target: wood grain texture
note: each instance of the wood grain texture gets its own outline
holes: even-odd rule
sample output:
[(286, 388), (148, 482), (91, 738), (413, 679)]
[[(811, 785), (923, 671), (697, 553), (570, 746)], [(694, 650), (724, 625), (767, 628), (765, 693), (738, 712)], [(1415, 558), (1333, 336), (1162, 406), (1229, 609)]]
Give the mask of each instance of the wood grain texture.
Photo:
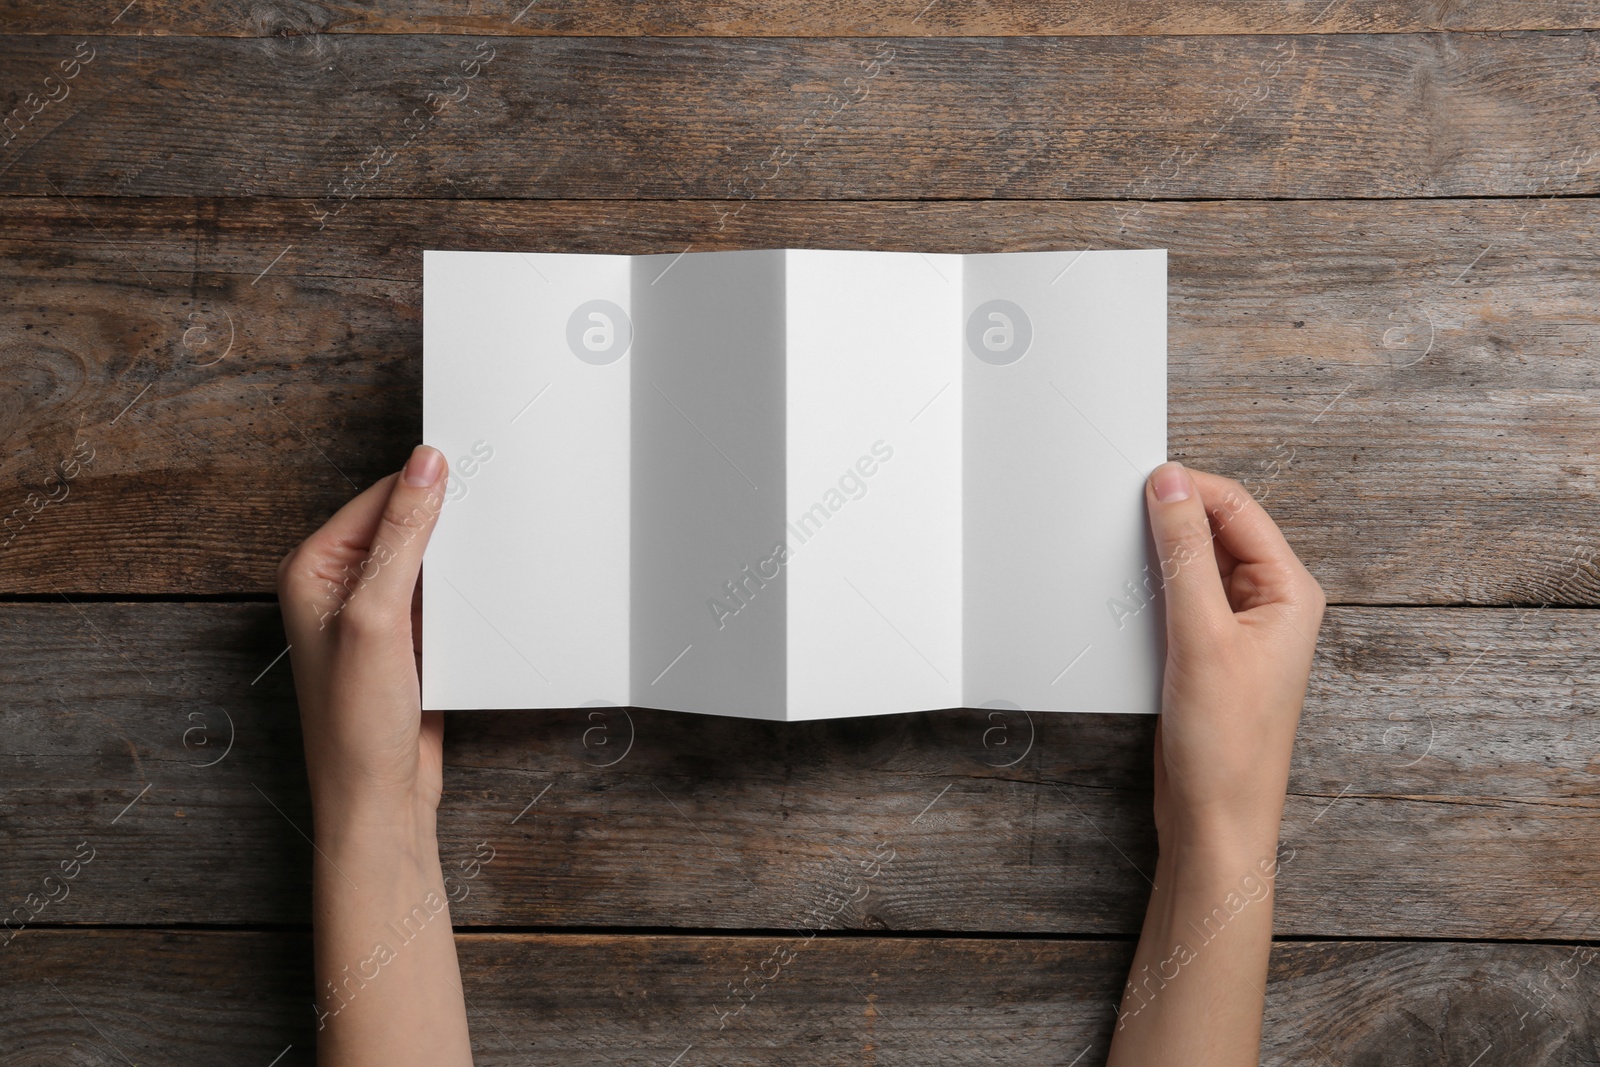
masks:
[[(1132, 953), (1129, 942), (1015, 940), (467, 934), (457, 937), (477, 1065), (658, 1065), (766, 1064), (1102, 1065), (1115, 1024), (1112, 1008)], [(202, 1062), (220, 1067), (310, 1064), (315, 1040), (309, 938), (299, 933), (104, 931), (32, 931), (7, 948), (0, 993), (9, 1007), (1, 1066), (26, 1067), (44, 1063)], [(1279, 943), (1273, 947), (1261, 1063), (1274, 1067), (1327, 1063), (1364, 1067), (1437, 1063), (1481, 1067), (1594, 1067), (1600, 1035), (1590, 1006), (1600, 997), (1600, 962), (1581, 946), (1355, 942), (1338, 944)], [(770, 982), (753, 981), (741, 1012), (728, 988), (778, 967)], [(354, 997), (381, 995), (383, 972)]]
[(0, 392), (0, 431), (13, 446), (0, 460), (0, 517), (26, 506), (81, 439), (97, 451), (65, 499), (0, 534), (0, 591), (19, 593), (271, 593), (276, 561), (353, 493), (401, 465), (421, 427), (420, 250), (425, 247), (625, 253), (786, 246), (982, 251), (1096, 247), (1169, 248), (1169, 443), (1174, 458), (1248, 481), (1336, 603), (1600, 604), (1600, 504), (1593, 443), (1600, 438), (1600, 309), (1600, 210), (1592, 200), (1544, 197), (1515, 200), (1268, 203), (674, 203), (355, 201), (319, 229), (310, 201), (0, 198), (0, 375), (21, 387)]
[(1561, 33), (1049, 38), (604, 38), (324, 35), (317, 50), (283, 38), (90, 37), (76, 78), (51, 89), (43, 80), (76, 53), (76, 38), (18, 36), (0, 42), (7, 112), (23, 108), (0, 158), (0, 194), (337, 196), (658, 199), (745, 196), (779, 199), (1287, 198), (1540, 195), (1558, 170), (1569, 193), (1594, 193), (1600, 103), (1590, 85), (1599, 34)]
[[(1149, 766), (1153, 719), (1088, 715), (991, 716), (978, 709), (792, 725), (643, 711), (581, 710), (529, 713), (459, 713), (448, 718), (446, 795), (440, 814), (441, 851), (462, 926), (794, 929), (811, 911), (848, 898), (832, 925), (863, 930), (1134, 935), (1154, 862)], [(1595, 720), (1594, 657), (1600, 613), (1568, 610), (1333, 608), (1324, 628), (1297, 745), (1284, 824), (1278, 919), (1281, 935), (1600, 940), (1594, 855), (1600, 850), (1600, 720)], [(96, 852), (66, 900), (36, 920), (51, 923), (275, 923), (308, 921), (310, 820), (287, 661), (274, 605), (148, 604), (10, 604), (0, 610), (0, 737), (8, 787), (0, 802), (0, 899), (19, 903), (83, 840)]]
[[(1291, 770), (1275, 925), (1285, 937), (1423, 939), (1281, 942), (1273, 949), (1263, 1064), (1600, 1067), (1600, 779), (1594, 664), (1600, 613), (1539, 605), (1600, 605), (1597, 344), (1600, 5), (1591, 0), (1185, 0), (861, 3), (845, 0), (395, 2), (0, 1), (0, 592), (50, 599), (0, 605), (0, 1065), (196, 1062), (254, 1067), (312, 1062), (308, 809), (298, 720), (275, 604), (83, 602), (82, 594), (237, 597), (270, 593), (275, 560), (354, 492), (400, 465), (420, 429), (420, 248), (646, 252), (785, 246), (969, 251), (1169, 247), (1172, 455), (1248, 481), (1338, 604), (1326, 620)], [(1101, 1064), (1155, 861), (1149, 810), (1152, 719), (950, 712), (788, 725), (618, 709), (451, 715), (441, 836), (479, 1064)], [(818, 919), (828, 927), (735, 1015), (730, 993)], [(62, 865), (90, 853), (57, 901)], [(69, 470), (67, 498), (40, 503)]]
[[(693, 36), (1070, 35), (1196, 34), (1566, 29), (1600, 27), (1600, 12), (1590, 0), (1356, 0), (1139, 0), (1113, 5), (1071, 0), (1030, 0), (1002, 5), (966, 0), (919, 0), (887, 5), (848, 0), (754, 2), (750, 0), (682, 0), (644, 5), (614, 5), (585, 0), (509, 0), (461, 6), (425, 0), (370, 6), (285, 0), (270, 4), (198, 3), (193, 0), (145, 0), (119, 13), (116, 5), (5, 0), (0, 6), (0, 25), (13, 34), (171, 34), (294, 38), (329, 33), (419, 33), (424, 34)], [(318, 46), (314, 39), (295, 43), (307, 49)]]

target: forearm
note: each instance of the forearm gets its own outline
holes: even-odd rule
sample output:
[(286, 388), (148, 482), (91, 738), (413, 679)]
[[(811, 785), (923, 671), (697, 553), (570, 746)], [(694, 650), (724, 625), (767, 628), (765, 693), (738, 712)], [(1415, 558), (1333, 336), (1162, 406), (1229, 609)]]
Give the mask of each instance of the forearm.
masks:
[(1159, 856), (1153, 889), (1115, 1030), (1108, 1067), (1253, 1067), (1258, 1063), (1262, 1012), (1272, 928), (1273, 887), (1276, 870), (1276, 844), (1261, 841), (1202, 846), (1185, 844), (1164, 847)]
[(319, 814), (313, 878), (313, 898), (319, 1061), (331, 1067), (416, 1065), (430, 1067), (471, 1067), (471, 1049), (451, 923), (431, 813), (423, 813), (404, 826)]

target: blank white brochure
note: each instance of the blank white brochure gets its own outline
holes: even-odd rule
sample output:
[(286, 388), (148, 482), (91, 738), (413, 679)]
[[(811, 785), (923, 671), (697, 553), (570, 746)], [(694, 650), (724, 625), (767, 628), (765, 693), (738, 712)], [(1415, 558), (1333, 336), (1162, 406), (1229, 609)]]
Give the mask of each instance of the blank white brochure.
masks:
[(597, 703), (789, 720), (988, 705), (1038, 711), (1157, 712), (1164, 650), (1159, 573), (1147, 530), (1142, 481), (1166, 456), (1166, 251), (1035, 252), (966, 255), (788, 249), (642, 256), (433, 251), (424, 252), (424, 438), (450, 460), (450, 490), (424, 560), (423, 703), (428, 710), (575, 707)]

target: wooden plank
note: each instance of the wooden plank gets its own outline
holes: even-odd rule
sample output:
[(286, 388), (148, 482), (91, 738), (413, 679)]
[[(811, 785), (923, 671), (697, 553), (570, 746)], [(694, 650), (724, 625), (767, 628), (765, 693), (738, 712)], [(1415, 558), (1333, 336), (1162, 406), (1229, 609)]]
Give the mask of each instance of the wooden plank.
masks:
[(1488, 944), (1279, 944), (1273, 950), (1261, 1062), (1265, 1064), (1446, 1064), (1550, 1067), (1591, 1063), (1600, 1028), (1592, 1008), (1600, 989), (1594, 950), (1572, 946), (1511, 946)]
[[(990, 716), (980, 709), (791, 725), (643, 711), (577, 709), (557, 712), (452, 714), (447, 727), (447, 793), (440, 817), (441, 848), (462, 925), (724, 929), (790, 929), (831, 894), (854, 896), (835, 924), (865, 930), (1134, 935), (1138, 930), (1155, 850), (1149, 814), (1151, 719), (1085, 715)], [(1600, 725), (1591, 714), (1598, 613), (1578, 610), (1332, 608), (1329, 613), (1298, 741), (1284, 826), (1278, 929), (1286, 935), (1599, 940), (1594, 856), (1600, 849)], [(0, 612), (0, 735), (8, 788), (0, 799), (0, 899), (21, 902), (82, 841), (96, 852), (67, 899), (37, 920), (50, 923), (307, 922), (310, 824), (293, 700), (275, 606), (262, 604), (8, 604)], [(865, 897), (849, 881), (877, 858), (880, 866)]]
[[(1125, 942), (770, 936), (721, 937), (471, 934), (457, 937), (477, 1065), (654, 1065), (783, 1064), (876, 1063), (969, 1066), (976, 1063), (1091, 1065), (1104, 1062), (1132, 944)], [(10, 1006), (0, 1029), (11, 1062), (32, 1063), (95, 1050), (99, 1062), (176, 1062), (287, 1067), (314, 1062), (309, 939), (301, 933), (116, 931), (30, 931), (10, 946), (0, 985)], [(1474, 1063), (1474, 1067), (1548, 1067), (1588, 1064), (1600, 1032), (1590, 1007), (1600, 995), (1593, 949), (1566, 945), (1355, 943), (1277, 943), (1272, 955), (1262, 1059), (1264, 1065)], [(777, 967), (771, 981), (754, 980), (740, 1002), (728, 990)], [(354, 996), (381, 995), (382, 973)]]
[(1571, 33), (1057, 38), (628, 38), (323, 35), (326, 48), (280, 50), (245, 38), (90, 37), (72, 81), (44, 82), (79, 51), (77, 39), (59, 36), (9, 37), (0, 46), (16, 116), (0, 161), (0, 194), (209, 195), (572, 198), (959, 199), (1496, 196), (1540, 195), (1554, 170), (1572, 171), (1565, 191), (1592, 194), (1600, 105), (1589, 85), (1597, 34)]
[(890, 6), (847, 0), (805, 3), (800, 0), (689, 2), (681, 0), (645, 5), (614, 5), (585, 0), (542, 0), (537, 5), (515, 0), (460, 6), (427, 0), (382, 5), (382, 9), (347, 3), (252, 7), (247, 14), (234, 6), (194, 3), (189, 0), (143, 1), (119, 13), (103, 5), (63, 3), (44, 5), (10, 0), (0, 4), (0, 20), (10, 33), (243, 36), (284, 38), (273, 46), (309, 50), (323, 46), (313, 36), (330, 32), (590, 36), (808, 36), (965, 35), (978, 36), (1401, 32), (1456, 30), (1496, 31), (1600, 27), (1600, 13), (1588, 0), (1472, 0), (1447, 4), (1417, 0), (1136, 0), (1116, 6), (1049, 0), (1000, 5), (952, 0), (917, 0)]
[(1336, 603), (1600, 604), (1600, 514), (1593, 443), (1600, 435), (1594, 388), (1600, 377), (1600, 207), (1575, 199), (1278, 203), (657, 203), (354, 202), (319, 231), (308, 200), (0, 199), (0, 339), (4, 373), (23, 387), (2, 411), (11, 448), (0, 460), (0, 517), (40, 497), (79, 439), (97, 451), (62, 503), (19, 514), (0, 538), (0, 591), (39, 594), (272, 592), (275, 561), (355, 491), (401, 465), (420, 429), (420, 249), (424, 247), (630, 252), (794, 245), (964, 251), (1163, 246), (1169, 248), (1169, 445), (1175, 458), (1249, 481)]

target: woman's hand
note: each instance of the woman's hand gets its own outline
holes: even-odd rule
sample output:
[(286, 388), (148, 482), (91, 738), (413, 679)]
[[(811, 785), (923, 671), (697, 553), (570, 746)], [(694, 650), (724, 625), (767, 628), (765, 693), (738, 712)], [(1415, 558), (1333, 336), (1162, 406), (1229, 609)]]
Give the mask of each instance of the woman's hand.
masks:
[(1239, 1067), (1258, 1063), (1280, 826), (1292, 749), (1325, 602), (1322, 591), (1260, 505), (1236, 482), (1169, 463), (1155, 469), (1146, 486), (1148, 513), (1162, 568), (1168, 642), (1161, 713), (1155, 736), (1155, 815), (1160, 853), (1144, 926), (1120, 1010), (1109, 1067), (1178, 1063), (1200, 1067)]
[(424, 824), (436, 810), (442, 786), (442, 714), (420, 714), (420, 571), (422, 556), (441, 506), (446, 473), (441, 453), (420, 445), (402, 473), (388, 476), (354, 498), (281, 562), (277, 576), (303, 726), (313, 807), (389, 822), (409, 816)]
[(299, 700), (314, 818), (313, 905), (320, 1062), (339, 1067), (354, 1065), (471, 1065), (470, 1042), (437, 844), (436, 813), (442, 789), (442, 714), (420, 711), (420, 575), (423, 552), (442, 506), (446, 472), (442, 454), (422, 445), (400, 473), (384, 479), (353, 499), (287, 557), (278, 568), (279, 593)]
[(1275, 850), (1294, 739), (1325, 603), (1321, 588), (1294, 553), (1271, 518), (1238, 482), (1170, 463), (1158, 468), (1147, 484), (1147, 501), (1166, 593), (1168, 647), (1155, 749), (1155, 817), (1162, 844), (1190, 841)]

